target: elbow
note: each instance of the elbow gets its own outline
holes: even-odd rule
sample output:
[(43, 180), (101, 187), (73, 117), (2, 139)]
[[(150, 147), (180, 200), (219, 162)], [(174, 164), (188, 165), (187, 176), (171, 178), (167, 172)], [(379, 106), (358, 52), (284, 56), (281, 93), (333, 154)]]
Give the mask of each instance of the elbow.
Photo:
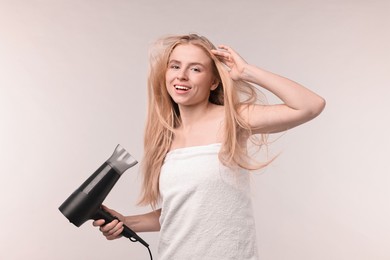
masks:
[(317, 111), (317, 115), (319, 115), (324, 109), (326, 105), (326, 100), (324, 98), (320, 97), (320, 99), (317, 106), (318, 106)]
[(326, 105), (326, 100), (321, 97), (318, 97), (318, 100), (314, 101), (309, 112), (309, 116), (311, 119), (317, 117), (324, 109)]

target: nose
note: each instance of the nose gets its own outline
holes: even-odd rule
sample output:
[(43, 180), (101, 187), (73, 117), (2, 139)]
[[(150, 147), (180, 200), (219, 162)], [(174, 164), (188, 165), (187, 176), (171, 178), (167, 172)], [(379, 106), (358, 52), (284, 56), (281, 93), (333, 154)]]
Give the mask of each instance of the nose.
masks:
[(178, 71), (177, 75), (177, 79), (180, 80), (187, 80), (188, 78), (187, 71), (184, 69), (182, 69)]

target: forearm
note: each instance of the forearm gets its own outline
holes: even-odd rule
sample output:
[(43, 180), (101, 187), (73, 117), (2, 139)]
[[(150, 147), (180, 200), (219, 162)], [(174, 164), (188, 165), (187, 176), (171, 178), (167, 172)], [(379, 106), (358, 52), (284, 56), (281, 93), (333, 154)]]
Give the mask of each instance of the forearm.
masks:
[(135, 232), (149, 232), (158, 231), (160, 230), (160, 226), (159, 219), (161, 212), (161, 210), (157, 210), (149, 213), (138, 215), (130, 216), (126, 216), (124, 220), (124, 224), (130, 228)]
[(269, 91), (275, 95), (282, 100), (284, 104), (293, 109), (298, 110), (310, 110), (308, 111), (316, 114), (321, 112), (325, 104), (324, 99), (308, 89), (297, 83), (291, 80), (273, 73), (254, 66), (247, 64), (242, 72), (241, 79), (248, 82), (253, 83)]

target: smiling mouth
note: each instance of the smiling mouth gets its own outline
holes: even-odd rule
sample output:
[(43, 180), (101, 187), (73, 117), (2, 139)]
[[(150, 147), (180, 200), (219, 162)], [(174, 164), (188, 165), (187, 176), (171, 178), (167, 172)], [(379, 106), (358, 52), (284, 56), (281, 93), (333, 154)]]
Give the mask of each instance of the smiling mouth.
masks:
[(180, 90), (187, 91), (191, 89), (190, 87), (178, 85), (173, 86), (178, 90)]

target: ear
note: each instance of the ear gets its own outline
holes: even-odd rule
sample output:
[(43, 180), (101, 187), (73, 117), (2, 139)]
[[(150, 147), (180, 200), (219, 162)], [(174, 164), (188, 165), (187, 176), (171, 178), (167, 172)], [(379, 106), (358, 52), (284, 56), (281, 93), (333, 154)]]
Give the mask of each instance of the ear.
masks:
[(217, 88), (220, 82), (216, 77), (212, 83), (210, 90), (213, 91)]

